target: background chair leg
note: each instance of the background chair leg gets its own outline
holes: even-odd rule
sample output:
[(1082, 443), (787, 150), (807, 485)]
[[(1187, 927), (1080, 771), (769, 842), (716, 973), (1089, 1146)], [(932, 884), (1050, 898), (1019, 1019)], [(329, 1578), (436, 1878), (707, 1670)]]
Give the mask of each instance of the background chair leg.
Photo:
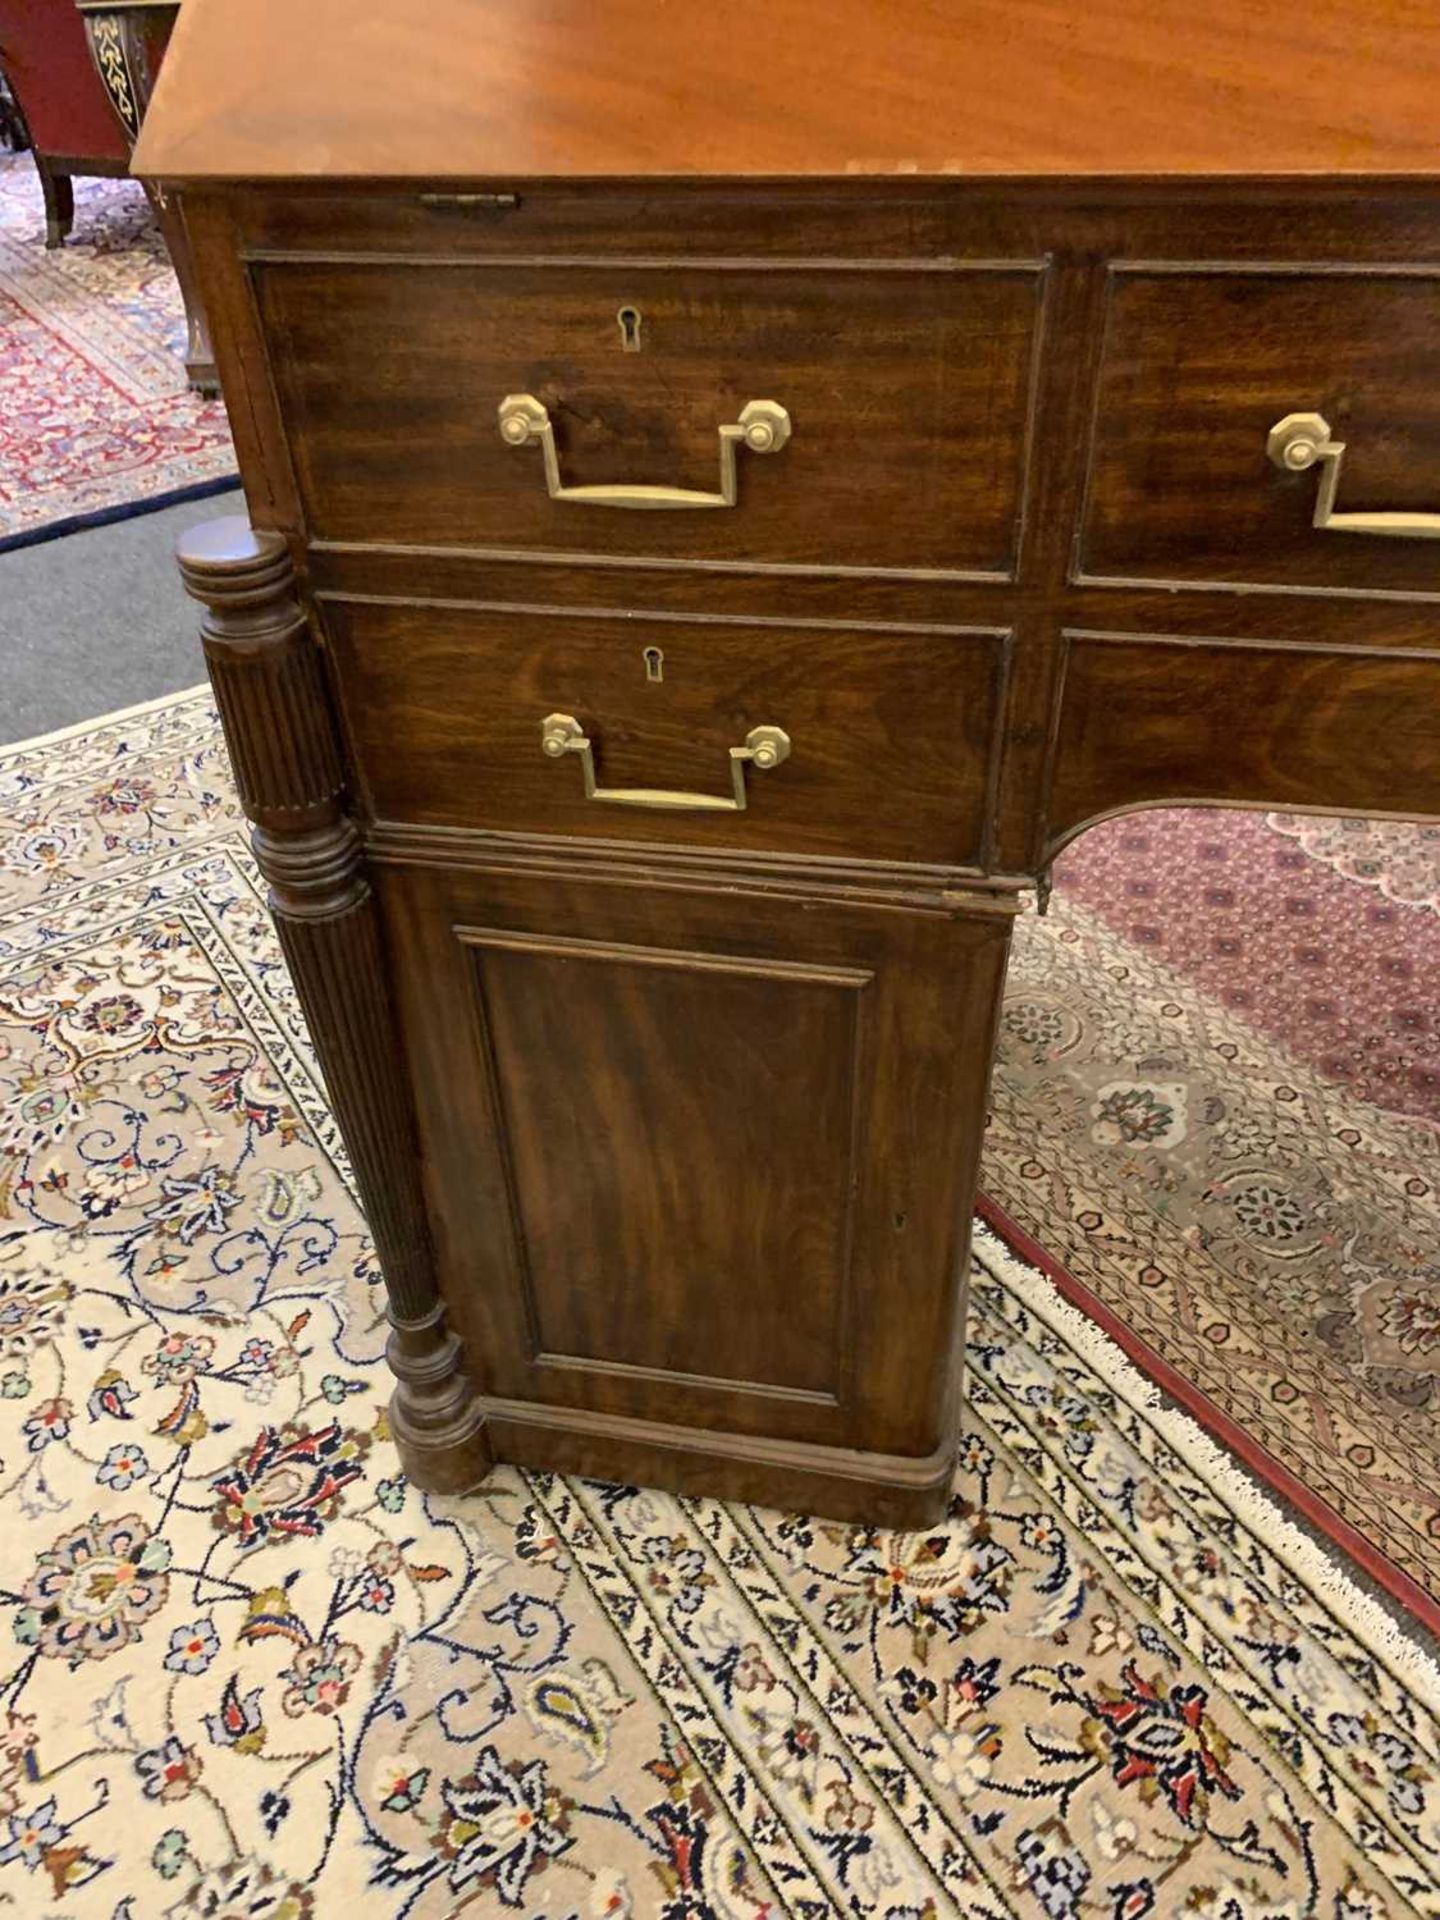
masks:
[(36, 164), (43, 193), (46, 222), (46, 248), (52, 250), (61, 246), (70, 233), (74, 215), (74, 197), (71, 176), (53, 171), (37, 153)]

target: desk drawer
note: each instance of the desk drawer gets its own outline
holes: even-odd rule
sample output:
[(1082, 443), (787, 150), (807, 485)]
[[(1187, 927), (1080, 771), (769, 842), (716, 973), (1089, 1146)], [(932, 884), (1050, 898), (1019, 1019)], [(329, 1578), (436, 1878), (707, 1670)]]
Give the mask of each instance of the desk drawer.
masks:
[[(1307, 268), (1122, 269), (1112, 276), (1081, 552), (1084, 575), (1299, 588), (1440, 592), (1440, 347), (1440, 273)], [(1272, 429), (1295, 415), (1319, 415), (1343, 451), (1329, 527), (1314, 525), (1319, 493), (1338, 463), (1332, 452), (1304, 465), (1317, 434), (1294, 440), (1288, 463)], [(1419, 516), (1407, 531), (1360, 530), (1351, 515)]]
[(987, 861), (996, 737), (1003, 699), (1008, 637), (999, 631), (926, 628), (875, 630), (711, 620), (576, 616), (543, 610), (328, 601), (325, 622), (365, 801), (379, 818), (412, 823), (977, 868)]
[[(1015, 565), (1041, 272), (1030, 266), (721, 263), (679, 267), (617, 263), (373, 262), (294, 259), (256, 261), (252, 270), (310, 536), (333, 541), (407, 543), (768, 567), (923, 569), (1007, 577)], [(502, 437), (500, 410), (507, 398), (530, 403), (507, 414), (509, 439)], [(733, 505), (705, 502), (731, 488)]]

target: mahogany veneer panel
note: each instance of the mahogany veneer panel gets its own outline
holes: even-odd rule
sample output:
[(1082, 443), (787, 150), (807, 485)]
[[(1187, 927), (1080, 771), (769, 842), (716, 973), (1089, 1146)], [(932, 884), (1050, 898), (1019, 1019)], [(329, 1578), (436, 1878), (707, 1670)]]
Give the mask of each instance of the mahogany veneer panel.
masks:
[(194, 177), (614, 178), (687, 175), (738, 177), (885, 175), (1372, 173), (1433, 170), (1440, 160), (1435, 111), (1440, 69), (1433, 12), (1420, 0), (1170, 0), (1090, 0), (1082, 7), (1034, 0), (674, 0), (660, 11), (652, 0), (427, 0), (425, 7), (368, 5), (359, 18), (355, 0), (186, 0), (138, 156), (144, 171)]
[[(470, 951), (499, 1127), (508, 1143), (509, 1196), (541, 1365), (598, 1363), (752, 1383), (834, 1398), (841, 1383), (841, 1313), (849, 1285), (851, 1211), (861, 1181), (855, 1157), (868, 970), (823, 965), (462, 928), (455, 935)], [(757, 1179), (758, 1169), (784, 1168), (784, 1179)], [(535, 1073), (535, 1061), (554, 1062), (553, 1073)]]
[(1007, 923), (940, 912), (757, 897), (728, 886), (506, 871), (479, 863), (438, 870), (388, 863), (379, 869), (443, 1286), (484, 1396), (685, 1426), (714, 1426), (926, 1459), (943, 1440), (950, 1388), (932, 1364), (954, 1337), (957, 1269), (968, 1227), (963, 1186), (979, 1143), (968, 1117), (998, 1012)]
[[(1106, 812), (1150, 801), (1161, 788), (1176, 798), (1378, 813), (1440, 814), (1440, 721), (1436, 697), (1440, 652), (1421, 654), (1304, 646), (1270, 647), (1137, 635), (1067, 634), (1062, 699), (1057, 716), (1055, 769), (1047, 816), (1052, 850), (1082, 824)], [(1117, 759), (1116, 740), (1128, 742)]]

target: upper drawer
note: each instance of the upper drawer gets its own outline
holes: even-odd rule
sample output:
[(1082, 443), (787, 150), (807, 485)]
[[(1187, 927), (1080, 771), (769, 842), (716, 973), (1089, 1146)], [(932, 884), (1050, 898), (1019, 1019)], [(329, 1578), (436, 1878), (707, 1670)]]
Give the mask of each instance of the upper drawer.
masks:
[[(337, 541), (433, 544), (743, 566), (928, 570), (1007, 577), (1015, 566), (1041, 274), (1038, 266), (726, 262), (691, 267), (607, 262), (367, 261), (260, 257), (251, 266), (310, 536)], [(528, 394), (549, 416), (554, 461), (538, 433), (518, 446), (501, 437), (500, 402)], [(762, 413), (763, 452), (730, 434), (751, 401), (784, 408), (789, 434)], [(717, 495), (729, 466), (734, 506), (670, 505), (650, 489)], [(612, 501), (639, 488), (640, 511)], [(598, 486), (610, 503), (568, 495)]]
[[(1440, 276), (1373, 269), (1138, 267), (1113, 271), (1079, 557), (1081, 575), (1306, 588), (1440, 592)], [(1288, 464), (1272, 429), (1293, 415), (1319, 415), (1330, 427), (1329, 450), (1304, 465), (1316, 442), (1297, 435)], [(1350, 514), (1420, 515), (1420, 525), (1397, 533), (1362, 530), (1346, 523)], [(1329, 526), (1314, 525), (1321, 488), (1337, 477)]]

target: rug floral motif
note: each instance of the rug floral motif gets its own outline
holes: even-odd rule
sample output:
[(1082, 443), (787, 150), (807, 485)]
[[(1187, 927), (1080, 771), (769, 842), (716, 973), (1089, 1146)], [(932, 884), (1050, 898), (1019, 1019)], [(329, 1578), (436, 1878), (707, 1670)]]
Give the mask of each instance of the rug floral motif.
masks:
[[(238, 824), (212, 708), (197, 694), (0, 756), (0, 1167), (0, 1486), (6, 1546), (0, 1616), (0, 1898), (44, 1920), (494, 1915), (942, 1920), (942, 1916), (1379, 1920), (1440, 1913), (1440, 1675), (1184, 1418), (1160, 1409), (1114, 1347), (989, 1235), (978, 1241), (965, 1431), (949, 1518), (928, 1534), (890, 1533), (506, 1468), (468, 1500), (427, 1498), (405, 1482), (386, 1427), (379, 1277)], [(1117, 1131), (1131, 1103), (1101, 1093)]]
[(31, 157), (0, 154), (0, 384), (6, 399), (0, 415), (0, 540), (31, 534), (59, 520), (151, 499), (234, 473), (235, 461), (222, 404), (190, 393), (184, 368), (185, 318), (178, 286), (142, 189), (132, 180), (76, 180), (72, 237), (58, 250), (45, 251), (41, 196)]

